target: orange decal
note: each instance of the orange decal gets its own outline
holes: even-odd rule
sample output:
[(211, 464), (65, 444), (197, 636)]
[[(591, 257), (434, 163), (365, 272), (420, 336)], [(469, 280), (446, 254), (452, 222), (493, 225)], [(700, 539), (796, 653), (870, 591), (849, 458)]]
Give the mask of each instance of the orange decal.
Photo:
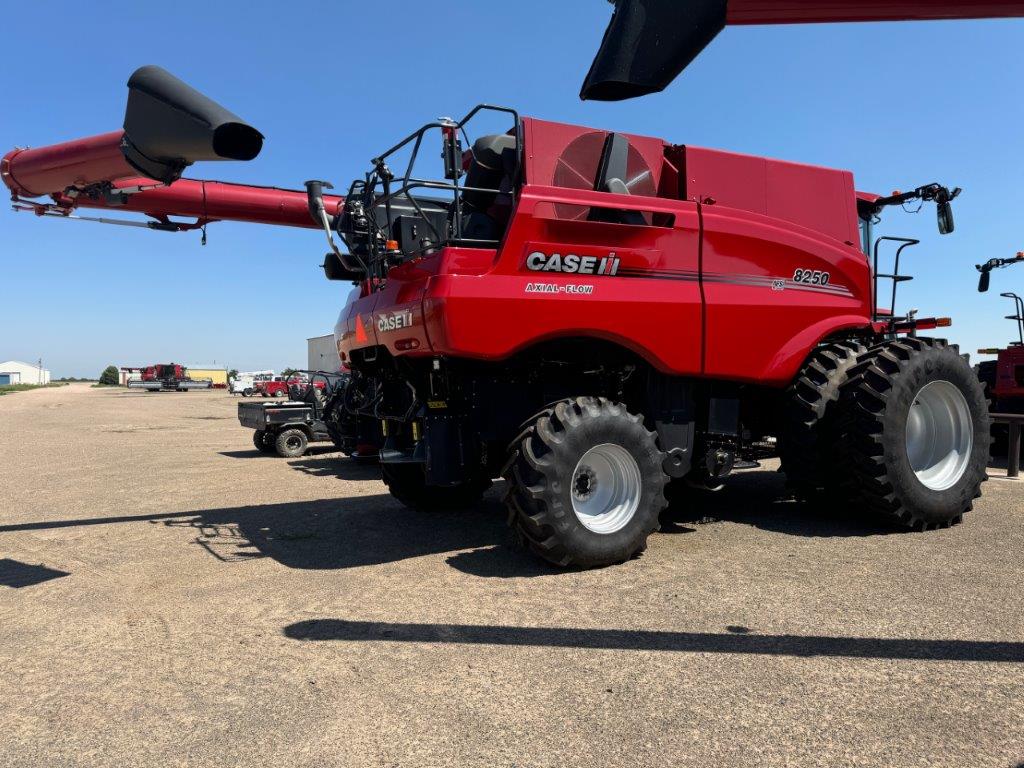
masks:
[(357, 343), (368, 343), (368, 337), (360, 315), (357, 315), (356, 320), (356, 326), (355, 337)]

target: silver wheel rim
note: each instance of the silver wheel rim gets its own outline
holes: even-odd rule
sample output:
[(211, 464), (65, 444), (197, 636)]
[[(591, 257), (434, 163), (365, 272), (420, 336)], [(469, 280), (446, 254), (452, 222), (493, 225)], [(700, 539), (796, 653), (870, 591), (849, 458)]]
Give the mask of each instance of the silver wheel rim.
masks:
[(606, 443), (594, 447), (587, 451), (577, 464), (572, 476), (571, 495), (573, 510), (580, 523), (589, 530), (601, 534), (611, 534), (625, 527), (635, 515), (641, 497), (642, 485), (640, 470), (636, 460), (628, 451), (619, 445)]
[(918, 393), (909, 412), (906, 428), (906, 443), (908, 459), (919, 481), (930, 490), (940, 491), (950, 488), (960, 480), (966, 471), (973, 445), (973, 422), (966, 399), (959, 388), (944, 379), (927, 383)]

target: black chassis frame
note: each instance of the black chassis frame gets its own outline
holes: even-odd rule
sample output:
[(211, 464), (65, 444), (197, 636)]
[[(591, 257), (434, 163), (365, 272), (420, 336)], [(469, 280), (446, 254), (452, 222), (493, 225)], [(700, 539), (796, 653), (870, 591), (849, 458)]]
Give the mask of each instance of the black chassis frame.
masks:
[(776, 454), (769, 436), (778, 433), (779, 402), (785, 390), (665, 375), (624, 349), (588, 338), (547, 343), (504, 362), (486, 362), (460, 359), (392, 357), (384, 348), (365, 349), (353, 359), (353, 378), (346, 394), (346, 407), (359, 441), (383, 439), (380, 462), (422, 464), (429, 485), (452, 486), (483, 475), (496, 477), (507, 459), (509, 444), (531, 417), (553, 402), (582, 395), (605, 397), (626, 404), (630, 411), (644, 415), (646, 428), (657, 431), (665, 453), (664, 468), (669, 477), (685, 477), (698, 484), (715, 486), (737, 460), (755, 460)]

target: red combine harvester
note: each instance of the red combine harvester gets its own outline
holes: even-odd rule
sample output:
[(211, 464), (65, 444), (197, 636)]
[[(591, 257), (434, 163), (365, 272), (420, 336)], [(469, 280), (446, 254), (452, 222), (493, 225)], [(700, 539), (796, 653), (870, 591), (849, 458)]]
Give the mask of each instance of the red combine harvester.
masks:
[(997, 18), (1024, 16), (1024, 0), (612, 0), (615, 10), (581, 90), (580, 98), (596, 100), (622, 100), (661, 91), (681, 73), (726, 26)]
[(145, 389), (147, 391), (175, 391), (182, 392), (197, 389), (209, 389), (213, 386), (211, 380), (194, 380), (189, 377), (184, 367), (175, 363), (157, 364), (138, 369), (124, 369), (130, 371), (141, 371), (141, 379), (131, 379), (126, 383), (129, 388)]
[[(472, 505), (499, 474), (504, 476), (511, 522), (524, 543), (553, 564), (591, 566), (620, 562), (642, 550), (665, 505), (667, 485), (717, 489), (736, 464), (776, 455), (798, 494), (885, 517), (900, 527), (924, 529), (957, 524), (979, 494), (989, 453), (989, 416), (982, 387), (956, 346), (917, 334), (950, 323), (947, 318), (921, 318), (896, 312), (900, 257), (916, 240), (872, 235), (883, 209), (915, 199), (936, 202), (940, 233), (953, 230), (951, 203), (959, 191), (933, 183), (890, 197), (856, 191), (852, 173), (522, 117), (510, 108), (479, 105), (460, 121), (445, 119), (425, 125), (377, 157), (342, 197), (322, 195), (326, 182), (308, 181), (305, 193), (176, 179), (193, 160), (252, 158), (263, 142), (260, 133), (157, 67), (146, 67), (132, 75), (123, 134), (7, 154), (1, 171), (18, 207), (46, 216), (70, 216), (83, 207), (146, 212), (154, 229), (181, 231), (220, 218), (322, 228), (331, 249), (324, 264), (327, 278), (356, 284), (334, 332), (342, 360), (352, 374), (331, 419), (351, 444), (382, 442), (382, 476), (396, 498), (415, 507)], [(444, 166), (439, 179), (417, 176), (417, 159), (427, 139), (438, 141)], [(507, 131), (469, 139), (475, 118), (507, 121)], [(891, 272), (878, 269), (882, 249), (895, 249)]]

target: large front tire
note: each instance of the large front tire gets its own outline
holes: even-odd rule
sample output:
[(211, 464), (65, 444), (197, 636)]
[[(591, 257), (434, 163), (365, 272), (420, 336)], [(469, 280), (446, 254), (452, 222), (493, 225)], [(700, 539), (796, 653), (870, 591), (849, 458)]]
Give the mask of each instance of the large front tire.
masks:
[(843, 464), (851, 479), (848, 488), (854, 506), (881, 515), (900, 526), (920, 531), (960, 523), (963, 514), (970, 511), (985, 479), (990, 442), (990, 419), (982, 385), (956, 346), (939, 339), (904, 338), (876, 346), (862, 356), (843, 389), (844, 433), (840, 441)]
[(645, 549), (648, 537), (658, 525), (660, 512), (667, 506), (664, 490), (668, 478), (661, 467), (664, 457), (657, 444), (655, 433), (646, 431), (641, 416), (630, 414), (624, 405), (601, 398), (582, 397), (557, 403), (534, 416), (510, 447), (510, 458), (503, 473), (508, 485), (505, 501), (510, 513), (509, 519), (520, 540), (543, 559), (560, 566), (598, 567), (626, 561)]

